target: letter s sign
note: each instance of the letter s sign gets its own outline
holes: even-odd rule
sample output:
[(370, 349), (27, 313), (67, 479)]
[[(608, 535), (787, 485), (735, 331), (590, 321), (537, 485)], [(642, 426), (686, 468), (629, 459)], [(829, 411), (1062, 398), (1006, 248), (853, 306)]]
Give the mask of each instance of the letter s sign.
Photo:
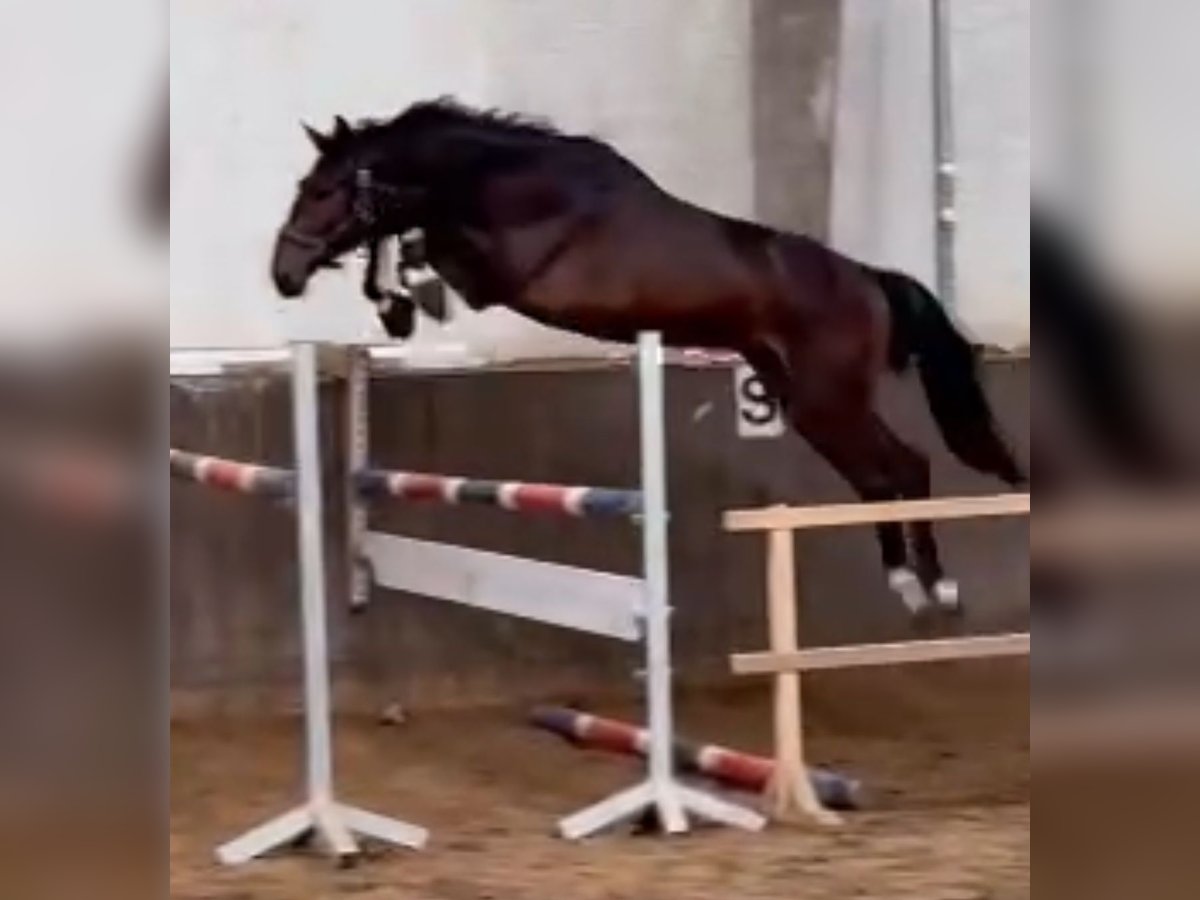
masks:
[(749, 365), (741, 364), (734, 369), (734, 386), (738, 436), (748, 439), (780, 437), (784, 432), (785, 427), (779, 404), (770, 396), (765, 386), (755, 371)]

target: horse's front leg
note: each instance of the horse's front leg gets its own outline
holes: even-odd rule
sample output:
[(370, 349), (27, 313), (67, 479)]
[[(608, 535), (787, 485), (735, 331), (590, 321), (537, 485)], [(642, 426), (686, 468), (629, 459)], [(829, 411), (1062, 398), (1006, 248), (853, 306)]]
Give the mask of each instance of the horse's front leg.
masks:
[(385, 297), (384, 291), (379, 283), (379, 270), (380, 272), (382, 237), (370, 241), (365, 245), (366, 253), (366, 264), (364, 268), (362, 283), (362, 291), (365, 297), (377, 306)]
[(401, 285), (415, 307), (435, 321), (443, 324), (451, 315), (444, 284), (431, 266), (426, 250), (424, 234), (413, 233), (399, 239), (400, 259), (398, 265), (398, 275)]
[(390, 291), (380, 285), (379, 281), (383, 254), (382, 249), (385, 238), (376, 238), (367, 243), (367, 259), (362, 284), (363, 294), (375, 305), (378, 317), (388, 335), (394, 338), (406, 339), (412, 336), (415, 329), (415, 308), (411, 298), (402, 293)]

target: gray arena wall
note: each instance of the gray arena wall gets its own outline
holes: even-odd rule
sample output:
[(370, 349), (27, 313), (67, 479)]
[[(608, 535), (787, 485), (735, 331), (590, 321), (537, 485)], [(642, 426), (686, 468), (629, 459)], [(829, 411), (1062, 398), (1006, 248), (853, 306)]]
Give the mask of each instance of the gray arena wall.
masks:
[[(327, 533), (335, 683), (342, 708), (371, 710), (393, 700), (408, 706), (443, 706), (624, 692), (630, 688), (638, 651), (605, 640), (426, 599), (375, 590), (366, 610), (349, 614), (346, 593), (344, 383), (330, 376), (321, 383), (322, 441), (328, 490)], [(683, 684), (708, 684), (728, 678), (728, 653), (764, 646), (764, 549), (759, 536), (724, 534), (719, 524), (722, 510), (753, 505), (851, 500), (849, 488), (798, 437), (746, 440), (736, 434), (732, 371), (725, 365), (688, 366), (670, 365), (666, 379), (671, 566), (678, 673)], [(637, 485), (637, 390), (629, 365), (593, 363), (455, 372), (375, 372), (370, 386), (371, 464), (473, 476), (613, 486)], [(188, 483), (171, 484), (171, 672), (175, 713), (268, 714), (294, 705), (300, 676), (294, 522), (290, 511), (257, 498), (217, 493)], [(638, 534), (624, 523), (520, 516), (500, 509), (401, 505), (387, 500), (372, 507), (372, 528), (537, 559), (634, 574), (640, 567)], [(810, 645), (910, 638), (914, 630), (899, 602), (887, 590), (871, 530), (853, 529), (803, 536), (799, 548), (803, 642)], [(170, 400), (172, 446), (249, 461), (291, 464), (289, 386), (284, 373), (260, 371), (228, 376), (173, 379)], [(950, 632), (987, 632), (1028, 627), (1028, 521), (997, 520), (939, 525), (946, 567), (961, 583), (967, 614)], [(915, 381), (907, 378), (885, 385), (882, 409), (899, 431), (933, 457), (935, 494), (987, 493), (1002, 487), (961, 467), (942, 446)], [(1029, 366), (1024, 357), (990, 359), (984, 372), (999, 417), (1023, 459), (1028, 457)]]

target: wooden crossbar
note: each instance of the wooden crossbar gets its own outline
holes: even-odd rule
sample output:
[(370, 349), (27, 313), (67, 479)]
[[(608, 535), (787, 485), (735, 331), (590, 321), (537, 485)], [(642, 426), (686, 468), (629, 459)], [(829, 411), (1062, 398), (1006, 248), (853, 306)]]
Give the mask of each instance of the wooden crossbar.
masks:
[(818, 648), (779, 653), (767, 652), (736, 654), (731, 658), (733, 673), (741, 675), (755, 675), (802, 671), (1000, 657), (1027, 656), (1031, 651), (1030, 635), (1026, 633), (976, 637)]
[(781, 506), (729, 511), (724, 514), (724, 530), (734, 532), (785, 530), (803, 530), (896, 522), (946, 520), (1030, 515), (1031, 499), (1028, 493), (970, 497), (961, 497), (872, 503), (834, 504), (801, 507)]

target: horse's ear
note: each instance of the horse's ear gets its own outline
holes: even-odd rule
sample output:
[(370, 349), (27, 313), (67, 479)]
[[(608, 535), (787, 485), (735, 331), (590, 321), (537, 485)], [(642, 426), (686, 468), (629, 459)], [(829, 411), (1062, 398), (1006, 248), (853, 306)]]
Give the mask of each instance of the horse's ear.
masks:
[(332, 139), (306, 123), (301, 122), (302, 126), (305, 133), (318, 152), (323, 153), (329, 148), (332, 143)]
[(334, 142), (340, 141), (351, 136), (352, 132), (352, 128), (342, 116), (339, 115), (335, 117), (332, 138)]

